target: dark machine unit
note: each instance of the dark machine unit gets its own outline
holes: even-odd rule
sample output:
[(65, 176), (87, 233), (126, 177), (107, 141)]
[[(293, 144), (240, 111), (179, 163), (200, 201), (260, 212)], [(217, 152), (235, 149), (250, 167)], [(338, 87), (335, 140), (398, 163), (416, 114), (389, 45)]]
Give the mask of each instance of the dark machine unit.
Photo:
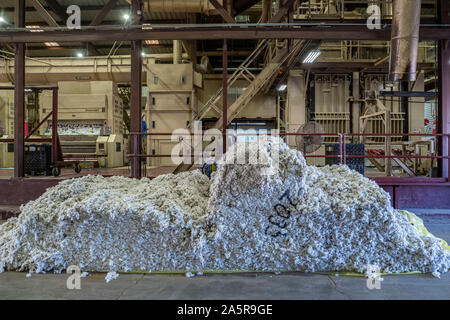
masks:
[[(346, 164), (349, 168), (358, 172), (364, 176), (365, 170), (365, 158), (360, 157), (356, 158), (350, 157), (346, 157)], [(346, 156), (357, 155), (365, 155), (365, 144), (346, 144)], [(339, 150), (340, 146), (339, 144), (327, 144), (325, 147), (326, 155), (338, 155), (340, 154)], [(326, 157), (326, 165), (336, 165), (340, 163), (340, 159), (337, 157)]]
[(40, 145), (25, 145), (24, 156), (24, 170), (25, 174), (28, 174), (33, 176), (38, 175), (43, 175), (47, 176), (52, 174), (51, 161), (52, 161), (51, 156), (51, 145), (45, 144)]

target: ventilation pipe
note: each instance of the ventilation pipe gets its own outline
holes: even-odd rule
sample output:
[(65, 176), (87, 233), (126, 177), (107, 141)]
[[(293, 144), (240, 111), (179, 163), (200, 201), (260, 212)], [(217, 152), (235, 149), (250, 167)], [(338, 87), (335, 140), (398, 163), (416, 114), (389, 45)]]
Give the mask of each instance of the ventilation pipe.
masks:
[[(143, 8), (143, 12), (152, 12), (165, 13), (169, 12), (171, 13), (175, 12), (186, 13), (201, 13), (209, 15), (210, 14), (218, 14), (218, 13), (214, 6), (207, 0), (142, 0)], [(223, 6), (223, 0), (218, 0), (219, 4)], [(127, 0), (127, 2), (131, 3), (131, 0)]]
[(421, 10), (421, 0), (393, 0), (393, 7), (392, 29), (391, 44), (390, 69), (390, 81), (396, 81), (407, 80), (412, 81), (416, 81), (416, 74), (418, 50), (419, 34)]
[(182, 45), (181, 40), (173, 40), (173, 64), (180, 64), (182, 61)]

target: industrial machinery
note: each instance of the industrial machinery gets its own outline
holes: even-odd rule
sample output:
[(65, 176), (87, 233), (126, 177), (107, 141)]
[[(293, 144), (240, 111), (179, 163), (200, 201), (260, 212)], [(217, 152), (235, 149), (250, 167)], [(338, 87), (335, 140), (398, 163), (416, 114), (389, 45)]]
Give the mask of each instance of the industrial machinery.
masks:
[[(146, 114), (146, 122), (148, 127), (148, 131), (154, 134), (145, 138), (144, 142), (147, 148), (147, 153), (154, 155), (170, 155), (173, 148), (179, 141), (171, 141), (170, 135), (156, 135), (159, 133), (171, 133), (178, 129), (188, 128), (196, 112), (196, 103), (195, 86), (197, 82), (195, 79), (199, 75), (201, 82), (201, 75), (194, 71), (192, 64), (151, 64), (147, 70), (147, 82), (148, 92)], [(173, 166), (174, 164), (170, 157), (153, 158), (150, 165), (154, 166)]]
[[(65, 158), (82, 160), (86, 162), (93, 162), (102, 167), (118, 167), (123, 166), (124, 160), (123, 153), (124, 147), (123, 103), (118, 94), (117, 85), (111, 81), (63, 81), (58, 83), (59, 90), (58, 97), (58, 133), (63, 154)], [(51, 111), (52, 95), (43, 91), (40, 96), (40, 118), (42, 119)], [(47, 127), (42, 130), (42, 135), (51, 135), (51, 120), (48, 120)]]
[[(10, 90), (0, 90), (0, 138), (14, 138), (14, 91)], [(0, 168), (9, 168), (14, 167), (14, 143), (0, 143)]]

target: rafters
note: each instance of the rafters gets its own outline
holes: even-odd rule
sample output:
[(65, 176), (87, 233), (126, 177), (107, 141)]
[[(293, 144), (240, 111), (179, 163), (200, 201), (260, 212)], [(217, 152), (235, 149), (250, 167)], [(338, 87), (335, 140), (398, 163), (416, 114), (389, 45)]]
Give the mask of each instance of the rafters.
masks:
[[(60, 5), (54, 0), (41, 0), (43, 1), (47, 4), (62, 22), (66, 22), (69, 17), (63, 7)], [(93, 43), (89, 42), (86, 43), (88, 53), (91, 53), (95, 55), (101, 55), (99, 51), (98, 51)], [(48, 21), (50, 15), (41, 4), (42, 9), (36, 9), (44, 19), (45, 19), (48, 24), (50, 20)], [(33, 0), (33, 4), (36, 8), (35, 3), (39, 1), (37, 0)], [(56, 25), (53, 25), (53, 27), (59, 27), (58, 23), (55, 22)]]
[(209, 0), (210, 3), (214, 6), (225, 22), (232, 24), (236, 23), (235, 21), (228, 11), (216, 0)]
[(46, 22), (50, 27), (56, 27), (60, 26), (58, 24), (50, 14), (43, 6), (39, 0), (31, 0), (31, 2), (33, 6), (39, 14)]
[(293, 6), (293, 5), (296, 0), (288, 0), (283, 4), (285, 5), (281, 6), (275, 16), (274, 16), (270, 19), (270, 23), (277, 23), (281, 22), (283, 18)]
[(118, 1), (119, 0), (110, 0), (96, 16), (90, 24), (90, 26), (95, 26), (99, 25), (103, 21), (106, 16), (116, 5)]

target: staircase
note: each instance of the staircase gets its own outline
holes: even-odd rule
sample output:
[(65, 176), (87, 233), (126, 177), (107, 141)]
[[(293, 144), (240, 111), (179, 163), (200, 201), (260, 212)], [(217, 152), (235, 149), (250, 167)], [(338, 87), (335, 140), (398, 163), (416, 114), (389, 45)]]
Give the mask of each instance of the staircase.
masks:
[[(232, 86), (238, 79), (243, 78), (247, 80), (250, 84), (257, 77), (249, 71), (249, 68), (255, 61), (264, 51), (268, 44), (268, 39), (263, 39), (265, 40), (260, 41), (256, 48), (241, 64), (236, 70), (228, 79), (228, 88), (231, 88)], [(209, 111), (213, 109), (220, 114), (222, 113), (222, 108), (217, 106), (217, 104), (222, 98), (223, 87), (220, 87), (212, 97), (201, 107), (195, 120), (198, 121), (204, 118)]]
[[(241, 77), (244, 77), (250, 84), (236, 100), (228, 107), (227, 116), (228, 125), (251, 101), (271, 81), (278, 71), (286, 61), (292, 62), (294, 57), (298, 55), (304, 44), (304, 41), (300, 41), (294, 45), (294, 48), (290, 51), (286, 48), (279, 51), (269, 63), (267, 63), (263, 70), (256, 76), (250, 73), (247, 68), (264, 50), (268, 43), (267, 39), (260, 42), (254, 52), (242, 63), (228, 80), (228, 89)], [(201, 109), (196, 120), (201, 120), (213, 108), (220, 116), (214, 127), (221, 130), (223, 126), (222, 115), (222, 110), (216, 105), (220, 100), (222, 96), (222, 87), (208, 101)], [(181, 163), (174, 171), (173, 173), (183, 172), (188, 170), (194, 165)]]

